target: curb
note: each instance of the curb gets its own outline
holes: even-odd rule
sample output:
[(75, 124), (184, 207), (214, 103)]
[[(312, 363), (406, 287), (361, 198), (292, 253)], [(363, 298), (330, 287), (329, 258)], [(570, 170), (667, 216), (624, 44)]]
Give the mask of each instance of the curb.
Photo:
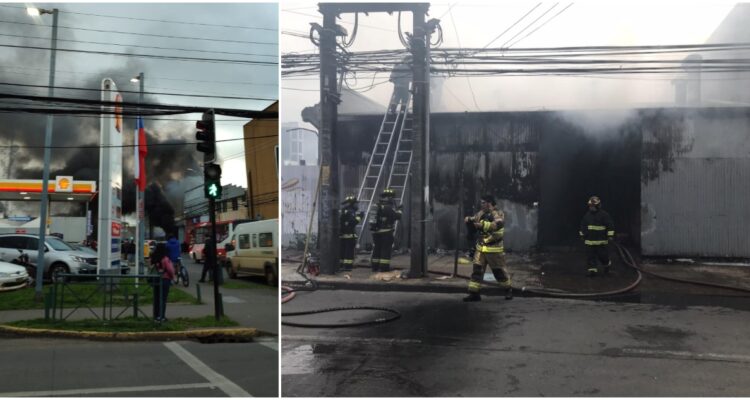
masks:
[(65, 338), (107, 341), (161, 341), (184, 340), (213, 341), (241, 341), (248, 342), (259, 336), (272, 336), (271, 334), (252, 328), (201, 329), (185, 331), (163, 332), (103, 332), (26, 328), (15, 327), (7, 325), (0, 325), (0, 335), (5, 335), (29, 337), (42, 337)]

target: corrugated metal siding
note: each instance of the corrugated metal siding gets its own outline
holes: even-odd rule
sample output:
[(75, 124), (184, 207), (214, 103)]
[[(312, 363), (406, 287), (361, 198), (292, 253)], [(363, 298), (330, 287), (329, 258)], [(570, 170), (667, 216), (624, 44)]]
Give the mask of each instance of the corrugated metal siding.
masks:
[[(312, 209), (313, 201), (316, 191), (319, 167), (315, 165), (311, 166), (284, 166), (282, 170), (282, 247), (299, 247), (306, 235)], [(312, 227), (312, 237), (317, 237), (318, 226), (316, 212)]]
[(750, 257), (750, 238), (748, 234), (750, 187), (750, 159), (676, 159), (671, 173), (665, 173), (642, 187), (642, 251), (643, 255), (725, 257)]

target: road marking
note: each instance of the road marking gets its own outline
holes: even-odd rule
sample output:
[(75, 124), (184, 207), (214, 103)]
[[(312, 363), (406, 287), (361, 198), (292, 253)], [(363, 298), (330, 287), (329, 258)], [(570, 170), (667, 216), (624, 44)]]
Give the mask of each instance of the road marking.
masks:
[(713, 353), (697, 353), (682, 351), (657, 350), (633, 348), (624, 348), (623, 353), (627, 354), (651, 356), (664, 356), (685, 358), (706, 360), (719, 361), (727, 361), (750, 362), (750, 356), (744, 355), (723, 354)]
[(216, 385), (209, 383), (197, 383), (193, 384), (162, 385), (144, 386), (117, 387), (107, 388), (74, 389), (62, 390), (34, 391), (5, 393), (0, 393), (0, 398), (21, 397), (54, 397), (73, 396), (73, 397), (86, 395), (119, 393), (134, 392), (141, 392), (190, 389), (203, 388), (215, 388)]
[(257, 340), (254, 342), (261, 345), (278, 352), (279, 350), (279, 346), (278, 341), (257, 341)]
[(253, 397), (238, 385), (213, 370), (204, 363), (181, 346), (175, 342), (168, 342), (163, 344), (186, 364), (218, 388), (231, 397)]
[(314, 373), (314, 369), (312, 365), (315, 361), (313, 355), (313, 349), (311, 345), (307, 344), (307, 345), (298, 346), (290, 350), (283, 353), (282, 358), (282, 364), (281, 368), (283, 376), (296, 375), (306, 375)]
[(302, 341), (327, 342), (356, 342), (378, 344), (421, 344), (423, 341), (416, 339), (380, 338), (350, 337), (325, 337), (302, 335), (283, 335), (281, 340)]
[(247, 302), (237, 297), (231, 296), (222, 296), (222, 300), (226, 303), (235, 304), (239, 304)]

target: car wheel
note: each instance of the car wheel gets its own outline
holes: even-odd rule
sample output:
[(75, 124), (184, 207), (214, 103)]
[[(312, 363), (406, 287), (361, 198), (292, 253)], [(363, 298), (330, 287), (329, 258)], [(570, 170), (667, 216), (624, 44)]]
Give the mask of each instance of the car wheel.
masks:
[(273, 286), (273, 287), (277, 286), (277, 282), (276, 275), (273, 271), (272, 267), (267, 265), (265, 268), (265, 276), (266, 282), (269, 286)]
[(67, 282), (68, 278), (64, 277), (58, 277), (57, 274), (64, 274), (69, 272), (68, 268), (65, 264), (59, 263), (51, 265), (49, 275), (50, 273), (50, 278), (53, 283), (63, 282)]

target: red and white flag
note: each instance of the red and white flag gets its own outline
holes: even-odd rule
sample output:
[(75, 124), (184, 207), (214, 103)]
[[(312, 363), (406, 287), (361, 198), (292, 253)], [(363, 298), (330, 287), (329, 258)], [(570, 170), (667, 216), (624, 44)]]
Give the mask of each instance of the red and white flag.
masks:
[(145, 191), (146, 181), (145, 160), (147, 153), (147, 146), (146, 135), (142, 117), (137, 117), (136, 131), (135, 129), (134, 164), (135, 168), (134, 173), (135, 180), (139, 191), (141, 192)]

